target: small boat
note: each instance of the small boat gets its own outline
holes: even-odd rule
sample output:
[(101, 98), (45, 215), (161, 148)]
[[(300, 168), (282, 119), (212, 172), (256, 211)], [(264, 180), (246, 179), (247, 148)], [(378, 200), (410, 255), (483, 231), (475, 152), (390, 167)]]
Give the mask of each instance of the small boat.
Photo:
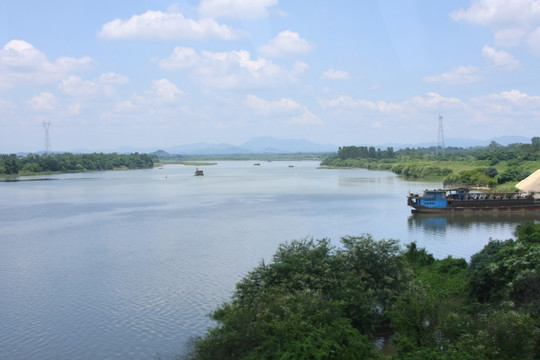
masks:
[(260, 163), (255, 163), (252, 165), (256, 166), (260, 166)]
[(465, 213), (480, 212), (484, 213), (493, 212), (525, 212), (540, 211), (540, 200), (535, 198), (531, 193), (474, 193), (465, 188), (453, 189), (424, 190), (423, 195), (415, 194), (409, 194), (407, 200), (407, 205), (413, 207), (412, 213)]
[(204, 176), (203, 170), (200, 170), (197, 168), (194, 175), (197, 176)]

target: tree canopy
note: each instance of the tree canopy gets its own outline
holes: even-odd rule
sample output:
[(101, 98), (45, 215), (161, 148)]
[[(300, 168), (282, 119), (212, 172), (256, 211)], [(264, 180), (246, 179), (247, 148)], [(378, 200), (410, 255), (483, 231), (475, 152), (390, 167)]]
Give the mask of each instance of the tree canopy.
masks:
[(369, 235), (342, 238), (340, 247), (332, 246), (329, 240), (301, 239), (280, 245), (270, 264), (262, 263), (244, 277), (238, 284), (231, 300), (209, 315), (217, 324), (204, 335), (193, 340), (186, 359), (383, 359), (386, 355), (378, 354), (371, 340), (378, 328), (394, 329), (395, 353), (388, 358), (400, 359), (540, 359), (539, 311), (540, 307), (540, 224), (529, 224), (517, 228), (517, 239), (502, 241), (492, 240), (468, 262), (464, 259), (449, 257), (439, 260), (411, 242), (403, 250), (396, 240), (375, 240)]
[(131, 154), (103, 153), (81, 154), (61, 153), (59, 154), (43, 155), (31, 154), (24, 156), (18, 156), (14, 154), (8, 155), (0, 155), (0, 176), (5, 175), (30, 175), (38, 173), (59, 172), (71, 172), (122, 169), (129, 169), (152, 168), (155, 160), (151, 155), (135, 153)]

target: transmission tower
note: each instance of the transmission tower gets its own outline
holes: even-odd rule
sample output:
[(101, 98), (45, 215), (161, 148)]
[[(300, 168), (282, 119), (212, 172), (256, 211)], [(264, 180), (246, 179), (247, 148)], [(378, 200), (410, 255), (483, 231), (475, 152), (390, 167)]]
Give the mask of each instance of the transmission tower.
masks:
[(441, 151), (444, 156), (445, 150), (445, 145), (443, 127), (443, 119), (442, 115), (439, 114), (438, 123), (439, 124), (438, 129), (438, 139), (436, 151), (436, 155), (439, 155), (439, 151), (440, 153)]
[(44, 119), (43, 123), (45, 134), (44, 147), (45, 155), (49, 155), (51, 152), (51, 144), (49, 130), (50, 125), (50, 121), (45, 121)]

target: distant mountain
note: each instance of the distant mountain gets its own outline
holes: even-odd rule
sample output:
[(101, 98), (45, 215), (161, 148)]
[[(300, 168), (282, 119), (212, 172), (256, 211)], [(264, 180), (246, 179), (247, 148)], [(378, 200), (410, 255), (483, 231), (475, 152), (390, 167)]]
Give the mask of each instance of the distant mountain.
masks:
[(171, 147), (161, 148), (170, 154), (189, 155), (224, 155), (247, 154), (276, 154), (299, 153), (324, 153), (337, 151), (338, 146), (329, 144), (320, 144), (302, 139), (279, 139), (268, 137), (258, 137), (250, 140), (240, 146), (236, 146), (226, 143), (214, 144), (202, 142)]
[[(419, 148), (437, 146), (436, 142), (431, 142), (411, 144), (395, 143), (387, 143), (376, 145), (371, 145), (359, 143), (355, 144), (322, 144), (303, 139), (281, 139), (270, 137), (257, 137), (249, 140), (243, 144), (238, 146), (225, 143), (218, 144), (201, 142), (174, 146), (170, 147), (141, 147), (125, 146), (114, 149), (87, 150), (83, 149), (72, 150), (71, 152), (78, 153), (83, 153), (100, 152), (109, 153), (113, 152), (120, 153), (151, 153), (158, 150), (162, 150), (170, 154), (179, 155), (208, 155), (273, 154), (308, 153), (330, 153), (337, 152), (339, 146), (347, 146), (351, 145), (360, 146), (373, 146), (376, 148), (386, 149), (388, 147), (392, 147), (396, 150), (407, 148)], [(516, 136), (503, 136), (486, 140), (455, 138), (446, 139), (445, 144), (446, 147), (453, 147), (468, 148), (478, 146), (488, 146), (493, 140), (501, 145), (505, 146), (516, 143), (530, 143), (532, 137)]]
[(188, 144), (165, 148), (165, 152), (166, 151), (172, 154), (199, 155), (218, 155), (235, 154), (239, 154), (244, 153), (242, 149), (236, 146), (229, 144), (223, 143), (215, 144), (200, 142), (198, 143)]
[(254, 138), (241, 145), (240, 147), (254, 153), (317, 153), (334, 152), (338, 150), (338, 146), (330, 144), (321, 144), (303, 139), (278, 139), (270, 137), (257, 137), (259, 138)]

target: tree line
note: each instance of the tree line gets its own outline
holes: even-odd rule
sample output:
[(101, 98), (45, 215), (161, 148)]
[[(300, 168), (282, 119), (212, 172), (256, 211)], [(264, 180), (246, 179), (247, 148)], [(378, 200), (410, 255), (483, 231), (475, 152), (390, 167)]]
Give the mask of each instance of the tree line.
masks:
[(5, 155), (0, 155), (0, 175), (28, 175), (40, 173), (57, 172), (75, 172), (104, 170), (123, 169), (131, 169), (152, 168), (157, 159), (147, 154), (131, 153), (133, 154), (101, 153), (82, 154), (64, 153), (45, 155), (31, 154), (24, 156), (18, 156), (14, 154)]
[[(470, 186), (487, 186), (492, 187), (503, 184), (520, 182), (540, 166), (540, 137), (533, 137), (530, 144), (511, 144), (505, 147), (492, 141), (488, 146), (467, 148), (448, 147), (444, 153), (437, 152), (435, 147), (421, 148), (410, 148), (400, 149), (396, 151), (391, 147), (384, 150), (361, 146), (346, 146), (340, 147), (336, 155), (327, 157), (321, 162), (321, 166), (338, 167), (357, 167), (375, 170), (388, 170), (400, 175), (412, 178), (435, 178), (443, 180), (445, 184), (456, 184)], [(464, 165), (470, 168), (463, 169)]]
[[(492, 240), (468, 262), (464, 259), (449, 257), (438, 260), (414, 243), (401, 248), (397, 240), (375, 240), (369, 235), (342, 238), (340, 247), (332, 246), (329, 240), (302, 239), (281, 244), (269, 264), (263, 262), (240, 280), (230, 301), (223, 304), (209, 316), (217, 323), (205, 335), (193, 339), (189, 351), (183, 356), (190, 360), (207, 359), (403, 359), (540, 359), (540, 224), (527, 224), (516, 228), (516, 240)], [(381, 329), (394, 332), (393, 343), (395, 350), (392, 355), (383, 355), (377, 352), (372, 339)]]

